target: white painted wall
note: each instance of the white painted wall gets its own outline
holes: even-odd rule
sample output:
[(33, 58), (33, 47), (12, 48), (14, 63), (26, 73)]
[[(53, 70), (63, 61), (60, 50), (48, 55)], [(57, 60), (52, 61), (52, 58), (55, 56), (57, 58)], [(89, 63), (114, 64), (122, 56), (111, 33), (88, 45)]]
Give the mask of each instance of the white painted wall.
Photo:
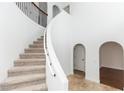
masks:
[(19, 54), (24, 52), (24, 49), (28, 47), (28, 45), (32, 43), (35, 39), (41, 36), (44, 29), (44, 28), (40, 26), (34, 22), (26, 16), (23, 13), (15, 4), (16, 3), (0, 3), (0, 35), (0, 43), (1, 41), (0, 50), (0, 82), (4, 82), (3, 81), (7, 76), (7, 70), (11, 67), (13, 66), (14, 59), (15, 60), (19, 58)]
[[(69, 17), (69, 18), (64, 17), (62, 18), (67, 20), (65, 21), (63, 20), (59, 21), (58, 19), (57, 23), (54, 23), (55, 26), (52, 28), (54, 29), (52, 33), (52, 39), (56, 53), (66, 74), (67, 75), (72, 74), (73, 72), (73, 48), (76, 44), (80, 43), (84, 45), (86, 49), (86, 79), (97, 82), (99, 82), (99, 47), (104, 43), (108, 41), (114, 41), (120, 43), (124, 48), (124, 3), (98, 3), (93, 2), (89, 3), (71, 3), (70, 7), (71, 9), (70, 13), (71, 13), (72, 18)], [(66, 24), (61, 24), (61, 23), (65, 23)], [(66, 65), (63, 64), (67, 63), (66, 64)], [(124, 64), (123, 67), (124, 69)]]
[(57, 19), (54, 19), (55, 21), (53, 25), (52, 26), (51, 39), (52, 37), (53, 46), (55, 50), (55, 52), (63, 69), (66, 75), (69, 75), (70, 73), (70, 66), (71, 68), (70, 63), (71, 56), (70, 54), (71, 50), (70, 52), (71, 45), (70, 47), (71, 43), (71, 36), (70, 31), (74, 30), (70, 27), (72, 26), (71, 23), (71, 19), (72, 21), (71, 17), (67, 12), (63, 11), (63, 12), (60, 17), (58, 14), (59, 18), (60, 19), (55, 20)]
[[(120, 43), (123, 47), (124, 45), (124, 38), (123, 34), (124, 26), (124, 3), (73, 3), (71, 6), (71, 14), (73, 17), (74, 22), (75, 20), (77, 30), (73, 33), (73, 44), (77, 42), (80, 42), (86, 46), (86, 79), (94, 81), (99, 82), (99, 49), (100, 45), (107, 41), (114, 41)], [(79, 32), (76, 32), (77, 31)]]

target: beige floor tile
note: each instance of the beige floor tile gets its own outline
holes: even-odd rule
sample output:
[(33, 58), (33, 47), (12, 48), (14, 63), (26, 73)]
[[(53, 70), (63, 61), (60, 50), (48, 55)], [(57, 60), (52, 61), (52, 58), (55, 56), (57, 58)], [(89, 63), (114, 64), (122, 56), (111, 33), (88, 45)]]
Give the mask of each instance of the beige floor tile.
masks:
[(69, 90), (72, 91), (122, 91), (120, 90), (115, 88), (102, 84), (97, 83), (87, 80), (84, 79), (84, 75), (85, 76), (83, 72), (77, 71), (76, 70), (74, 75), (70, 75), (68, 76), (69, 82)]

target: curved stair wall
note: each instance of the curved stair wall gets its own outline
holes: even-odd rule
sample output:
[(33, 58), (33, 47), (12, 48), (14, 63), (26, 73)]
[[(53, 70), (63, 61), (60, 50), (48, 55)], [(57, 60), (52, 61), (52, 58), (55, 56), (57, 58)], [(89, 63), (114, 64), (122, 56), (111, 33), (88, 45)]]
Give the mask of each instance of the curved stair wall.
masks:
[(29, 18), (17, 7), (15, 3), (0, 3), (0, 13), (1, 11), (0, 18), (0, 43), (1, 41), (0, 52), (0, 82), (3, 82), (5, 78), (6, 80), (7, 75), (7, 71), (9, 68), (13, 66), (13, 61), (18, 58), (18, 54), (23, 53), (24, 48), (28, 47), (29, 44), (37, 38), (43, 35), (43, 32), (45, 28), (39, 25), (34, 22)]
[[(59, 18), (54, 19), (54, 23), (52, 27), (51, 35), (51, 39), (52, 41), (53, 47), (57, 56), (62, 67), (66, 75), (67, 75), (71, 74), (70, 61), (71, 54), (70, 50), (70, 46), (72, 42), (71, 37), (72, 36), (71, 32), (73, 31), (73, 27), (74, 27), (72, 22), (73, 22), (71, 15), (70, 15), (66, 12), (63, 10), (60, 15), (56, 16)], [(68, 59), (67, 57), (68, 55)]]
[[(60, 54), (58, 57), (58, 54), (55, 48), (56, 48), (54, 44), (55, 43), (53, 37), (56, 31), (54, 33), (54, 30), (60, 30), (61, 28), (57, 29), (53, 29), (55, 28), (59, 28), (55, 26), (57, 25), (55, 24), (62, 25), (62, 28), (64, 27), (66, 28), (65, 24), (66, 25), (65, 21), (66, 22), (67, 21), (68, 23), (68, 20), (65, 19), (68, 19), (70, 16), (64, 11), (63, 11), (57, 15), (50, 23), (47, 28), (46, 37), (47, 35), (46, 41), (47, 41), (46, 45), (45, 44), (44, 42), (44, 45), (46, 46), (43, 46), (46, 47), (45, 52), (47, 56), (46, 57), (46, 75), (47, 79), (46, 77), (47, 82), (48, 90), (68, 90), (68, 80), (66, 74), (69, 72), (65, 69), (67, 68), (68, 65), (64, 62), (60, 60)], [(65, 65), (66, 67), (64, 67)], [(45, 40), (45, 37), (44, 38)]]

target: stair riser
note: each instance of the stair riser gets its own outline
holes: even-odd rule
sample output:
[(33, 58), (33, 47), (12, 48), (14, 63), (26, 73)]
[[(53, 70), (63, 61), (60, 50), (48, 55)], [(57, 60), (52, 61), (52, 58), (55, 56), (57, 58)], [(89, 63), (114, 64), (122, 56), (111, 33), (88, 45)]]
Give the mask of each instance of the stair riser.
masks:
[(20, 58), (23, 59), (30, 59), (37, 58), (41, 58), (39, 59), (45, 58), (45, 55), (20, 55)]
[(47, 87), (42, 88), (41, 86), (41, 88), (36, 90), (31, 90), (34, 91), (48, 91)]
[(43, 41), (43, 38), (39, 38), (36, 40), (40, 41)]
[(48, 89), (46, 88), (42, 89), (42, 88), (38, 90), (32, 90), (35, 91), (48, 91)]
[(44, 46), (45, 45), (38, 44), (36, 45), (29, 45), (29, 48), (43, 48)]
[(45, 68), (41, 69), (33, 70), (26, 71), (22, 71), (12, 72), (8, 72), (8, 77), (18, 76), (22, 75), (35, 74), (45, 73)]
[(41, 65), (45, 65), (45, 62), (16, 62), (15, 61), (14, 66), (34, 66)]
[(7, 90), (19, 88), (28, 86), (38, 84), (46, 82), (45, 81), (45, 76), (44, 78), (40, 78), (32, 81), (23, 82), (15, 84), (5, 84), (1, 87), (3, 91), (7, 91)]
[(33, 44), (42, 44), (44, 42), (42, 41), (34, 41)]
[[(20, 88), (12, 90), (13, 91), (48, 91), (46, 84), (40, 84), (33, 86), (34, 87), (30, 86), (25, 88)], [(40, 85), (40, 86), (39, 87), (39, 85)]]
[(33, 50), (25, 50), (25, 53), (43, 53), (44, 52), (43, 48), (42, 50), (38, 49), (40, 50), (35, 50), (31, 49)]
[(35, 42), (39, 41), (44, 42), (44, 39), (39, 38), (35, 41), (33, 42)]

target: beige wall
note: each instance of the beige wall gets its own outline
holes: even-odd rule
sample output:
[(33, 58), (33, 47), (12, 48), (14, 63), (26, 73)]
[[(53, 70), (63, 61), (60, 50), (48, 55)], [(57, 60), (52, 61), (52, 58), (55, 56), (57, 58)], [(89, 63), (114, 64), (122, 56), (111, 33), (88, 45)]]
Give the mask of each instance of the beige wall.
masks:
[(100, 67), (106, 67), (118, 69), (123, 69), (123, 50), (121, 46), (121, 45), (118, 44), (113, 42), (108, 42), (110, 43), (106, 43), (101, 46), (100, 51)]

